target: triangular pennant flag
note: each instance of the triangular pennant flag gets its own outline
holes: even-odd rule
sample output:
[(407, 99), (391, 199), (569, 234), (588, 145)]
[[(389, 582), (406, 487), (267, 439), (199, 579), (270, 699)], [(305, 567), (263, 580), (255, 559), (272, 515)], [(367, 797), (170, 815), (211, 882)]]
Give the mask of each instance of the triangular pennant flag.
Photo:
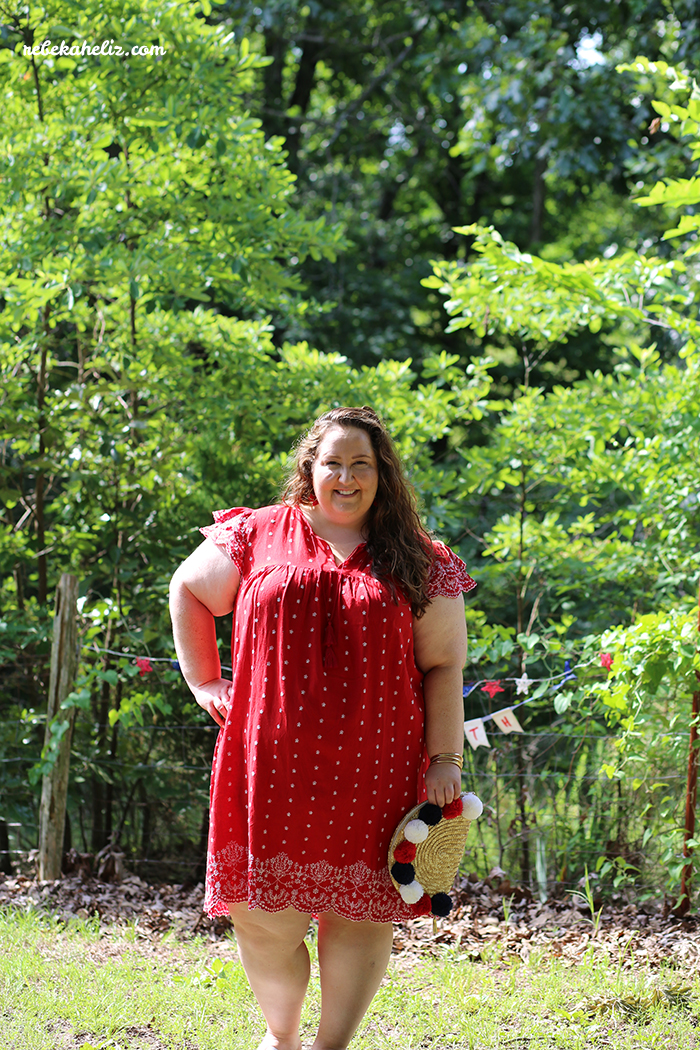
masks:
[(498, 727), (506, 734), (513, 732), (522, 733), (523, 730), (517, 718), (511, 709), (507, 708), (493, 713), (492, 718)]
[(471, 746), (475, 750), (480, 746), (491, 747), (484, 728), (484, 723), (482, 719), (476, 718), (464, 722), (464, 729), (465, 735)]

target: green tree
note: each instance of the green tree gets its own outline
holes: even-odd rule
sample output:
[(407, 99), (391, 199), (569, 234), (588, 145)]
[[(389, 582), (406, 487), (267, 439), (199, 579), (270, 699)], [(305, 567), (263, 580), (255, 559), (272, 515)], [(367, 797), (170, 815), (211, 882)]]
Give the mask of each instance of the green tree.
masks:
[[(309, 291), (325, 310), (289, 322), (273, 314), (280, 339), (303, 337), (324, 351), (340, 351), (355, 361), (370, 362), (381, 356), (417, 359), (440, 348), (467, 357), (490, 349), (498, 359), (495, 374), (511, 386), (519, 381), (519, 345), (467, 335), (467, 346), (444, 329), (440, 298), (418, 284), (430, 271), (430, 259), (465, 260), (469, 246), (452, 228), (477, 222), (497, 225), (502, 235), (523, 250), (534, 248), (553, 260), (581, 260), (624, 243), (634, 248), (662, 231), (652, 215), (644, 222), (628, 203), (637, 182), (648, 183), (662, 167), (684, 174), (688, 164), (670, 135), (656, 133), (669, 146), (648, 156), (648, 127), (654, 113), (634, 77), (616, 73), (614, 64), (639, 52), (666, 59), (693, 53), (698, 34), (692, 5), (636, 4), (566, 4), (437, 2), (426, 5), (306, 2), (252, 3), (230, 0), (212, 15), (251, 37), (251, 45), (271, 62), (257, 74), (248, 101), (270, 137), (283, 137), (300, 196), (319, 215), (330, 214), (345, 223), (349, 245), (329, 267), (309, 259), (301, 267)], [(534, 379), (544, 385), (582, 375), (587, 367), (609, 367), (610, 349), (584, 329), (553, 353)]]
[[(145, 804), (143, 767), (170, 754), (151, 734), (133, 746), (121, 727), (198, 718), (176, 672), (166, 664), (142, 675), (132, 658), (172, 651), (166, 607), (167, 580), (217, 506), (274, 501), (289, 448), (312, 417), (334, 403), (371, 401), (391, 421), (432, 521), (440, 521), (450, 479), (432, 480), (429, 447), (488, 393), (489, 379), (481, 367), (453, 383), (448, 358), (427, 359), (423, 377), (402, 361), (356, 371), (339, 355), (323, 355), (304, 344), (272, 346), (266, 311), (303, 311), (294, 263), (309, 254), (332, 260), (342, 241), (338, 227), (297, 207), (279, 141), (265, 139), (258, 122), (237, 101), (260, 61), (222, 26), (211, 26), (191, 4), (75, 5), (68, 3), (4, 12), (8, 44), (0, 53), (5, 103), (1, 126), (0, 273), (3, 300), (0, 314), (3, 526), (2, 653), (6, 684), (2, 710), (26, 722), (29, 742), (40, 733), (52, 586), (59, 572), (74, 571), (80, 576), (83, 649), (79, 681), (71, 702), (79, 707), (72, 803), (96, 848), (116, 833), (132, 843), (148, 838), (136, 815)], [(124, 57), (81, 55), (82, 41), (165, 48), (165, 53)], [(31, 51), (35, 42), (65, 38), (75, 54), (44, 57)], [(171, 818), (176, 779), (162, 775), (154, 788)], [(186, 811), (183, 834), (198, 833), (199, 816)], [(33, 800), (25, 785), (13, 803), (26, 813)]]
[[(547, 682), (532, 694), (540, 703), (529, 725), (551, 723), (552, 709), (578, 725), (607, 725), (617, 733), (617, 758), (607, 758), (603, 770), (619, 785), (615, 833), (610, 820), (598, 822), (599, 871), (619, 882), (646, 859), (668, 874), (667, 887), (674, 890), (684, 859), (680, 854), (685, 754), (699, 660), (696, 630), (700, 540), (697, 464), (700, 453), (700, 367), (694, 262), (700, 189), (694, 177), (661, 181), (637, 204), (669, 208), (672, 226), (666, 237), (686, 250), (667, 259), (629, 250), (584, 264), (557, 263), (523, 252), (491, 228), (468, 227), (477, 251), (468, 266), (437, 262), (430, 284), (444, 296), (453, 328), (518, 338), (543, 357), (580, 329), (604, 330), (618, 361), (613, 374), (594, 371), (578, 382), (546, 391), (532, 385), (532, 370), (525, 367), (515, 398), (487, 407), (488, 439), (479, 447), (461, 447), (456, 426), (451, 436), (463, 461), (457, 487), (463, 518), (462, 532), (483, 586), (481, 611), (474, 611), (472, 657), (484, 679), (527, 671), (534, 677), (553, 675), (565, 657), (575, 664), (576, 679), (555, 693)], [(668, 119), (691, 158), (700, 156), (697, 83), (666, 65), (637, 60), (633, 68), (671, 83), (675, 98), (653, 103), (662, 119)], [(652, 341), (658, 330), (666, 333), (676, 358), (665, 362)], [(536, 816), (533, 808), (520, 814), (521, 827)]]
[[(163, 633), (164, 582), (174, 560), (161, 524), (176, 508), (183, 488), (183, 458), (203, 407), (186, 387), (191, 376), (213, 371), (191, 327), (186, 340), (163, 341), (162, 317), (215, 299), (230, 312), (262, 314), (271, 304), (293, 303), (299, 284), (285, 264), (290, 255), (334, 255), (340, 232), (295, 211), (289, 202), (294, 185), (277, 143), (266, 143), (257, 122), (229, 100), (237, 98), (258, 61), (222, 27), (210, 27), (192, 4), (65, 4), (3, 6), (4, 42), (0, 55), (4, 105), (0, 121), (2, 184), (0, 219), (3, 546), (3, 634), (9, 703), (40, 710), (46, 672), (47, 601), (57, 573), (72, 569), (80, 575), (85, 596), (96, 605), (101, 649), (119, 648)], [(75, 700), (90, 710), (93, 727), (92, 754), (116, 756), (117, 736), (108, 732), (108, 714), (121, 709), (126, 686), (106, 653), (91, 660), (93, 672)], [(92, 778), (96, 825), (109, 832), (111, 799), (100, 778)], [(82, 46), (112, 39), (124, 49), (147, 46), (151, 54), (93, 56)], [(66, 41), (67, 56), (36, 54), (43, 40)], [(245, 322), (232, 322), (228, 335), (234, 349), (248, 332)], [(141, 701), (168, 710), (162, 691), (141, 691)], [(144, 616), (128, 618), (136, 606)]]

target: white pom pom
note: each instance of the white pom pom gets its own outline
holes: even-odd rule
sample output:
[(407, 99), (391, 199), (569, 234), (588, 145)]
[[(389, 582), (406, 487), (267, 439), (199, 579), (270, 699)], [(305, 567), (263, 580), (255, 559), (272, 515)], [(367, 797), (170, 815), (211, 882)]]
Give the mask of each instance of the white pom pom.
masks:
[(419, 882), (415, 880), (413, 882), (407, 885), (401, 885), (399, 888), (399, 893), (405, 903), (410, 904), (417, 903), (423, 895), (423, 888)]
[(429, 826), (423, 821), (419, 819), (414, 819), (409, 822), (404, 829), (404, 837), (411, 842), (416, 843), (421, 843), (428, 837), (429, 831)]
[(473, 793), (465, 793), (461, 796), (463, 804), (463, 812), (462, 814), (465, 819), (472, 820), (478, 818), (483, 813), (483, 804), (479, 798)]

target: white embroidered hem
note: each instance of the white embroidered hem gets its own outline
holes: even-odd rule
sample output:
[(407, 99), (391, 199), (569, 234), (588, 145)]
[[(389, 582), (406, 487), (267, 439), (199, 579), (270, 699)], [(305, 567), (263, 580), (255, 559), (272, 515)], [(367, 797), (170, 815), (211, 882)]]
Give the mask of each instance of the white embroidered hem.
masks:
[(250, 909), (258, 908), (267, 912), (277, 912), (291, 906), (302, 913), (317, 914), (331, 910), (342, 917), (356, 921), (370, 920), (375, 922), (404, 921), (413, 917), (415, 912), (401, 900), (392, 883), (387, 868), (377, 872), (362, 861), (339, 868), (324, 861), (308, 864), (297, 864), (283, 852), (268, 861), (250, 857), (244, 848), (233, 844), (208, 857), (204, 911), (211, 916), (229, 914), (229, 905), (247, 900)]

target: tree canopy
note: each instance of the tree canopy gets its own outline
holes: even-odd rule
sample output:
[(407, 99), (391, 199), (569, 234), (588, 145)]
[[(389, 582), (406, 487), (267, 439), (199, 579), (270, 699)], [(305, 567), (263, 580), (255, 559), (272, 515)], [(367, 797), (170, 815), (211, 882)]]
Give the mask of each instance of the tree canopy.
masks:
[[(629, 205), (629, 197), (660, 174), (687, 175), (688, 159), (661, 127), (650, 135), (652, 84), (615, 68), (641, 53), (653, 60), (681, 60), (696, 53), (698, 30), (692, 4), (636, 3), (486, 3), (441, 1), (420, 5), (354, 1), (343, 5), (297, 0), (258, 5), (230, 1), (212, 14), (251, 38), (251, 47), (270, 63), (258, 71), (246, 99), (269, 137), (281, 136), (297, 181), (297, 196), (315, 212), (345, 223), (349, 245), (333, 264), (299, 263), (309, 293), (324, 309), (307, 313), (300, 327), (275, 316), (278, 338), (302, 336), (323, 351), (338, 351), (363, 364), (379, 357), (413, 358), (444, 349), (462, 356), (496, 350), (498, 377), (517, 383), (520, 342), (508, 340), (494, 346), (474, 332), (455, 340), (445, 329), (440, 297), (419, 287), (435, 258), (463, 262), (471, 245), (453, 231), (456, 226), (494, 224), (505, 239), (552, 260), (574, 262), (654, 241), (663, 229), (654, 214), (642, 216)], [(584, 332), (560, 346), (534, 375), (543, 384), (583, 375), (587, 368), (610, 367), (607, 345)]]

